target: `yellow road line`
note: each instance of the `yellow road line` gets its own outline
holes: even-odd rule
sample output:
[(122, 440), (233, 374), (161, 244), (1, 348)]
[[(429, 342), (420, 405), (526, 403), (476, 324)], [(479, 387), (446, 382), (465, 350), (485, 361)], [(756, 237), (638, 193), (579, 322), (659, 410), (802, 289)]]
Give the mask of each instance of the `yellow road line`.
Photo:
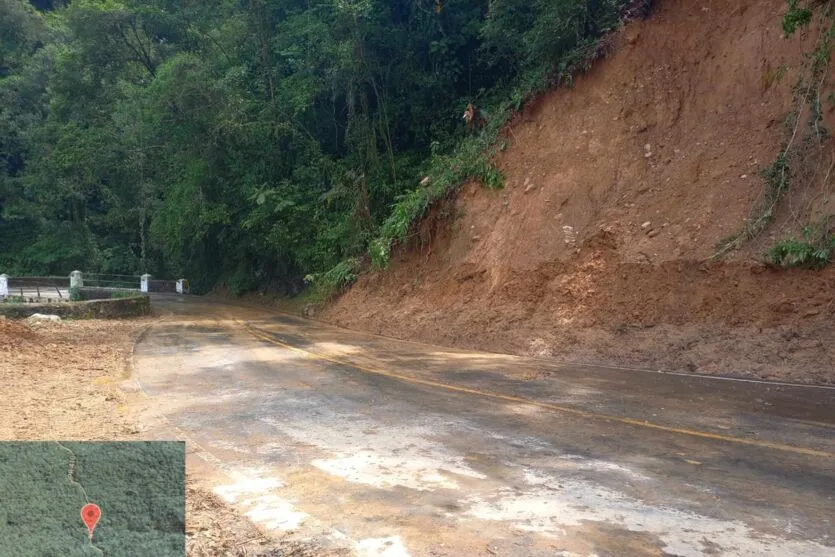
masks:
[(437, 381), (409, 376), (382, 369), (373, 368), (296, 347), (277, 340), (257, 330), (245, 323), (239, 322), (254, 337), (276, 345), (302, 354), (308, 357), (354, 368), (367, 373), (383, 376), (417, 384), (504, 401), (524, 404), (557, 412), (593, 419), (618, 423), (706, 439), (728, 442), (816, 457), (835, 458), (835, 454), (830, 452), (766, 441), (741, 438), (686, 428), (667, 426), (647, 421), (609, 415), (577, 409), (510, 395), (493, 393), (472, 388), (448, 384)]

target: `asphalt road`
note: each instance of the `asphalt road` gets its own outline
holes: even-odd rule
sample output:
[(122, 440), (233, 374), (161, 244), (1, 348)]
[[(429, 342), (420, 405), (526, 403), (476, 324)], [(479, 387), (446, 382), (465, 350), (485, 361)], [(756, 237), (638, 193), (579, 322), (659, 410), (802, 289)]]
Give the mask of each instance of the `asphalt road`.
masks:
[(190, 298), (156, 297), (153, 304), (168, 313), (136, 347), (134, 375), (149, 399), (148, 423), (163, 423), (189, 442), (192, 457), (201, 460), (216, 492), (266, 530), (367, 556), (549, 555), (724, 555), (835, 556), (835, 389), (695, 377), (634, 370), (562, 365), (510, 356), (460, 351), (366, 335), (263, 310)]

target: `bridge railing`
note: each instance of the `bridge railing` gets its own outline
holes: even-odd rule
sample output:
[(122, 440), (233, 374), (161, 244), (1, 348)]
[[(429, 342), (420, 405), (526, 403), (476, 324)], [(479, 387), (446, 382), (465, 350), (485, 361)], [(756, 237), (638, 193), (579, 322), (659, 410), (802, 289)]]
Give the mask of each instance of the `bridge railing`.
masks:
[(69, 292), (70, 281), (69, 277), (48, 276), (44, 277), (24, 277), (16, 276), (3, 278), (0, 274), (0, 298), (12, 298), (16, 301), (34, 303), (42, 302), (69, 301), (70, 297)]
[(111, 292), (128, 291), (188, 294), (190, 289), (187, 279), (171, 280), (154, 279), (151, 275), (126, 275), (95, 273), (84, 273), (74, 270), (68, 277), (49, 276), (41, 277), (11, 277), (0, 273), (0, 301), (15, 301), (35, 303), (39, 302), (70, 301), (72, 288), (98, 290), (104, 293)]
[(110, 288), (135, 290), (139, 291), (141, 287), (141, 275), (127, 275), (111, 274), (89, 273), (82, 273), (83, 287), (89, 287)]

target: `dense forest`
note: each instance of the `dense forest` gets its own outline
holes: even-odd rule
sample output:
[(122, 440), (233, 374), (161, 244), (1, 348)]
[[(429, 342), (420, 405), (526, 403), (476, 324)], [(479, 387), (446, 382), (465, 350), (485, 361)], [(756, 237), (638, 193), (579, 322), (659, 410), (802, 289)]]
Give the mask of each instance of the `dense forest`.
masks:
[[(511, 113), (537, 91), (568, 79), (602, 52), (601, 37), (650, 4), (631, 0), (73, 0), (0, 0), (0, 272), (65, 275), (74, 268), (107, 273), (149, 273), (162, 277), (187, 277), (202, 291), (222, 282), (237, 293), (261, 286), (294, 292), (305, 280), (351, 281), (360, 260), (385, 266), (391, 246), (404, 239), (427, 206), (471, 176), (498, 188), (502, 177), (490, 163), (501, 128)], [(461, 119), (470, 102), (477, 108), (469, 124)]]

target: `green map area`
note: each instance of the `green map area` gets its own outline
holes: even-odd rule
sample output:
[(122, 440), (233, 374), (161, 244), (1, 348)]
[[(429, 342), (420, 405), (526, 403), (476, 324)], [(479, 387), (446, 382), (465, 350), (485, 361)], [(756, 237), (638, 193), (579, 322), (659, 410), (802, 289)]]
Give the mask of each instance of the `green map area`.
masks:
[[(136, 557), (140, 556), (181, 557), (185, 555), (185, 444), (180, 442), (0, 442), (0, 556), (31, 557)], [(81, 508), (89, 502), (101, 507), (101, 516), (91, 540), (80, 515)]]

